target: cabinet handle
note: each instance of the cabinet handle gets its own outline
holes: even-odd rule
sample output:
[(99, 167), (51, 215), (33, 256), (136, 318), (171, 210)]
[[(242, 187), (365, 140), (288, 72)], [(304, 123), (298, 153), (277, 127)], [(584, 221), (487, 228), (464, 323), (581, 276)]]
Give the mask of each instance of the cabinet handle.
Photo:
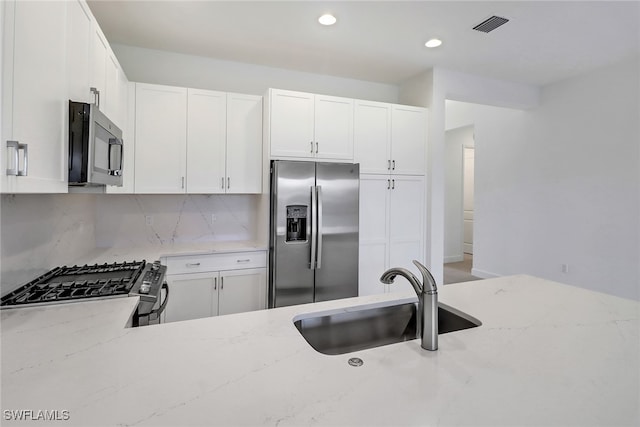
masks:
[(388, 166), (387, 169), (390, 170), (391, 168), (391, 161), (389, 158), (388, 162)]
[(224, 277), (221, 277), (220, 280), (221, 284), (220, 289), (223, 290), (224, 286)]
[(217, 277), (214, 277), (214, 290), (217, 290)]
[(392, 186), (391, 188), (392, 190), (395, 189), (395, 179), (392, 179)]
[(227, 189), (230, 189), (230, 177), (227, 177)]
[[(28, 144), (22, 144), (17, 141), (7, 141), (7, 149), (11, 148), (15, 150), (14, 161), (14, 168), (6, 168), (6, 174), (16, 176), (28, 176)], [(23, 169), (20, 169), (19, 162), (19, 152), (21, 149), (23, 152)]]
[(185, 187), (185, 177), (183, 177), (185, 176), (181, 177), (181, 188), (184, 189)]
[(97, 88), (93, 87), (90, 87), (90, 91), (94, 94), (95, 100), (96, 101), (94, 103), (99, 110), (100, 105), (100, 92)]
[(225, 187), (224, 183), (225, 179), (224, 177), (221, 177), (221, 187), (219, 188), (224, 189)]
[(186, 267), (197, 267), (201, 265), (201, 263), (199, 262), (195, 263), (186, 263)]
[(249, 259), (239, 259), (235, 262), (240, 263), (246, 263), (252, 261)]
[(319, 151), (319, 144), (320, 143), (316, 142), (316, 148), (315, 153), (317, 154)]
[(392, 180), (388, 179), (387, 182), (388, 180), (388, 184), (387, 189), (390, 189), (391, 182), (390, 181)]
[(314, 144), (312, 140), (310, 143), (311, 146), (310, 153), (313, 153), (314, 151)]
[(395, 170), (395, 163), (396, 163), (394, 159), (392, 162), (392, 170)]

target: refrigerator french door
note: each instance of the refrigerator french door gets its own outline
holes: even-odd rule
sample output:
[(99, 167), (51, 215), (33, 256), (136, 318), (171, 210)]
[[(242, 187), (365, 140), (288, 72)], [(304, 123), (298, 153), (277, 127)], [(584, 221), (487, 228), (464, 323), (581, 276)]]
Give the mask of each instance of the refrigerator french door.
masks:
[(301, 161), (273, 161), (271, 165), (270, 272), (269, 304), (271, 308), (358, 296), (359, 172), (359, 164), (305, 162)]

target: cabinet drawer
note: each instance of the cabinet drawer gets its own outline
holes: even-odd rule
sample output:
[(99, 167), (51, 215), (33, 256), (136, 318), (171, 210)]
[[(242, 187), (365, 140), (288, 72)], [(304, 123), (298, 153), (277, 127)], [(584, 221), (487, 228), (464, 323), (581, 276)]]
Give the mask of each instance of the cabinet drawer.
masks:
[(228, 270), (266, 267), (267, 261), (267, 256), (266, 251), (249, 251), (245, 252), (238, 252), (214, 254), (187, 256), (169, 256), (165, 257), (165, 263), (167, 267), (167, 273), (172, 275), (175, 274), (194, 273), (212, 271)]

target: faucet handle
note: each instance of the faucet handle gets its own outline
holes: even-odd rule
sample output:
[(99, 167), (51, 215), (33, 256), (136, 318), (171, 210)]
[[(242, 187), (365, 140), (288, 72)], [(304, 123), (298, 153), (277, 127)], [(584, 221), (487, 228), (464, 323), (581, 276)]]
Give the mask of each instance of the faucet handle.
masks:
[(423, 281), (423, 292), (429, 294), (437, 293), (437, 289), (436, 282), (432, 275), (426, 267), (416, 260), (413, 260), (414, 265), (419, 269), (422, 275)]

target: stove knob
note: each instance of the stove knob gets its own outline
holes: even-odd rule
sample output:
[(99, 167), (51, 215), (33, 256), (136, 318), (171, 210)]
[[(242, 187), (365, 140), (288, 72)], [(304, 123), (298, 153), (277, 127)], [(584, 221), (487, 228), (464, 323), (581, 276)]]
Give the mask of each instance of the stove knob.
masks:
[(151, 282), (146, 280), (141, 284), (139, 292), (143, 294), (148, 294), (150, 291), (151, 286)]
[(160, 262), (161, 261), (157, 260), (155, 261), (154, 261), (151, 267), (153, 271), (161, 269), (160, 268)]

